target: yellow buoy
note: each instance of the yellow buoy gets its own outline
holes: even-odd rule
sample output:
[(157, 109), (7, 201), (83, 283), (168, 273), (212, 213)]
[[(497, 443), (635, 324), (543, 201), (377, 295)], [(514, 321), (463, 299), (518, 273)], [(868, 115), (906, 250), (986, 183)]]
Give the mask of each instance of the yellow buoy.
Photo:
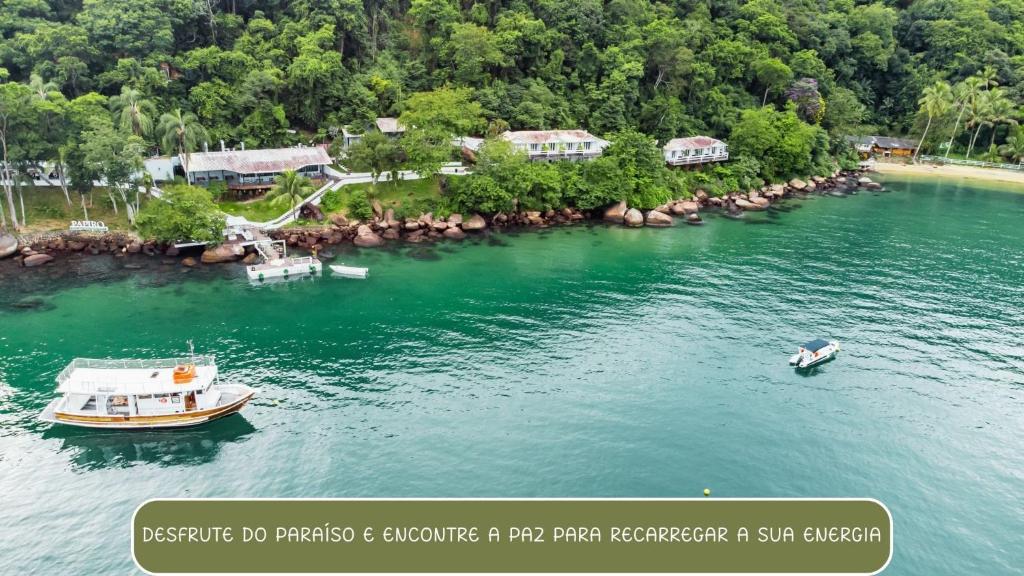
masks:
[(703, 492), (704, 496), (706, 496), (706, 497), (711, 495), (711, 491), (709, 488), (705, 488)]

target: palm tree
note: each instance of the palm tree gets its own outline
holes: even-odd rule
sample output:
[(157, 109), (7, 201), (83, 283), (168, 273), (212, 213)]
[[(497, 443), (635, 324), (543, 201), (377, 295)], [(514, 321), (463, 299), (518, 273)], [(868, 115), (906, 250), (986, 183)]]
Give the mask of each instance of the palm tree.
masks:
[(974, 132), (971, 136), (965, 158), (969, 159), (978, 136), (982, 128), (987, 125), (992, 125), (990, 121), (990, 114), (991, 103), (998, 94), (998, 88), (997, 90), (981, 92), (976, 96), (969, 106), (968, 119), (965, 123), (965, 127), (969, 129), (974, 127)]
[(57, 83), (50, 81), (44, 81), (40, 75), (34, 73), (30, 75), (29, 86), (33, 93), (33, 97), (39, 100), (46, 100), (50, 92), (56, 91), (59, 89)]
[(927, 121), (926, 126), (914, 155), (914, 161), (916, 162), (933, 120), (936, 117), (944, 115), (949, 109), (951, 105), (953, 96), (951, 87), (946, 81), (938, 81), (931, 86), (925, 88), (918, 102), (920, 106), (920, 111), (927, 115)]
[(995, 67), (988, 65), (982, 71), (976, 72), (976, 76), (981, 79), (986, 90), (999, 86), (998, 77), (998, 72)]
[(1013, 102), (1005, 96), (1004, 92), (1000, 89), (999, 94), (990, 104), (990, 113), (989, 120), (992, 124), (992, 132), (990, 140), (990, 147), (994, 145), (997, 129), (1000, 124), (1005, 124), (1009, 126), (1014, 126), (1018, 125), (1018, 119), (1021, 115), (1021, 111), (1017, 109)]
[(952, 148), (952, 143), (958, 132), (960, 121), (967, 107), (976, 97), (982, 86), (985, 81), (981, 77), (973, 76), (968, 78), (956, 86), (954, 92), (956, 96), (956, 100), (960, 108), (951, 136), (946, 149), (946, 159), (948, 160), (949, 154)]
[(299, 175), (294, 170), (288, 170), (281, 173), (277, 178), (275, 186), (267, 195), (267, 199), (274, 205), (279, 205), (284, 204), (289, 205), (292, 211), (313, 191), (313, 186), (309, 179)]
[(191, 112), (182, 112), (180, 108), (161, 115), (157, 129), (157, 133), (161, 135), (161, 144), (165, 153), (170, 154), (176, 151), (182, 159), (183, 167), (187, 178), (190, 155), (200, 144), (208, 139), (207, 131), (198, 121), (197, 117)]
[(1002, 156), (1007, 158), (1012, 162), (1024, 163), (1024, 139), (1015, 134), (1007, 137), (1006, 144), (999, 147), (999, 152)]
[(140, 91), (123, 85), (120, 95), (111, 97), (109, 103), (111, 111), (119, 117), (119, 124), (122, 129), (130, 130), (134, 135), (142, 137), (148, 135), (152, 130), (152, 116), (156, 114), (156, 109), (152, 102), (143, 98)]

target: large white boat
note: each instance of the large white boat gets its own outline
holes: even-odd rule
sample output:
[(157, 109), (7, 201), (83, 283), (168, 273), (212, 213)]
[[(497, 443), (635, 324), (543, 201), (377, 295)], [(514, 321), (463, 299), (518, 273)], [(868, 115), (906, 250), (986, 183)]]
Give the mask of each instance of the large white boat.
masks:
[(800, 347), (797, 353), (790, 357), (789, 364), (800, 368), (807, 368), (824, 362), (834, 358), (840, 349), (840, 344), (836, 341), (827, 341), (823, 339), (816, 339), (807, 343)]
[(72, 361), (57, 377), (59, 397), (51, 402), (40, 415), (40, 419), (47, 422), (94, 428), (129, 429), (170, 428), (199, 425), (238, 412), (255, 394), (256, 390), (245, 385), (220, 383), (214, 356), (191, 356), (187, 358), (138, 360), (89, 359), (79, 358)]
[(246, 271), (249, 279), (259, 281), (277, 278), (286, 278), (310, 274), (313, 275), (322, 273), (322, 264), (315, 256), (295, 257), (287, 257), (285, 241), (261, 241), (254, 245), (262, 259), (261, 263), (247, 266)]

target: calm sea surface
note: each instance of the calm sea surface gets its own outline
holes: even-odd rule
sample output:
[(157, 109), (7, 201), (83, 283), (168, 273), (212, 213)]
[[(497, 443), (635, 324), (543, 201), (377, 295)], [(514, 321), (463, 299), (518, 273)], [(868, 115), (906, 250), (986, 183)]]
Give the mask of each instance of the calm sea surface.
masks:
[[(886, 575), (1021, 574), (1024, 552), (1024, 194), (948, 183), (891, 181), (890, 192), (794, 201), (738, 222), (709, 215), (707, 225), (660, 230), (595, 227), (495, 236), (458, 245), (338, 253), (337, 261), (371, 268), (367, 282), (327, 278), (253, 287), (238, 266), (189, 271), (140, 257), (143, 270), (123, 270), (124, 261), (85, 259), (63, 276), (55, 266), (23, 272), (0, 266), (0, 573), (135, 573), (128, 546), (130, 516), (141, 500), (164, 496), (612, 496), (657, 497), (699, 496), (706, 486), (718, 497), (876, 497), (889, 506), (895, 518), (895, 555)], [(224, 378), (257, 387), (263, 392), (241, 415), (180, 433), (98, 433), (37, 423), (35, 416), (53, 396), (55, 374), (74, 357), (164, 357), (180, 354), (191, 337), (199, 352), (216, 354)], [(806, 376), (786, 365), (797, 344), (820, 335), (842, 341), (841, 357)]]

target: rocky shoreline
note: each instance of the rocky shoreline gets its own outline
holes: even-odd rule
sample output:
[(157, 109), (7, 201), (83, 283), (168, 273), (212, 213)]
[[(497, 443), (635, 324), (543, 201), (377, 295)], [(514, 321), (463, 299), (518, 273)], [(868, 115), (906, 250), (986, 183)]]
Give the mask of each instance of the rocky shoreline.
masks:
[[(703, 225), (702, 211), (716, 210), (728, 217), (741, 217), (744, 212), (767, 210), (772, 204), (787, 198), (829, 194), (839, 196), (856, 193), (858, 189), (879, 190), (882, 186), (859, 172), (837, 172), (828, 177), (800, 179), (718, 197), (709, 195), (703, 190), (697, 190), (693, 198), (676, 200), (650, 210), (641, 210), (621, 202), (603, 210), (585, 212), (571, 208), (557, 210), (471, 215), (453, 214), (445, 218), (435, 218), (432, 213), (421, 214), (416, 218), (397, 219), (392, 209), (384, 210), (377, 201), (373, 203), (374, 217), (365, 223), (335, 214), (321, 226), (274, 230), (270, 235), (273, 239), (285, 241), (289, 247), (312, 251), (321, 251), (332, 245), (349, 244), (364, 248), (378, 247), (393, 242), (419, 243), (443, 240), (458, 241), (470, 235), (483, 233), (489, 229), (543, 228), (599, 221), (630, 227), (672, 227), (679, 221), (692, 225)], [(30, 268), (49, 264), (63, 254), (110, 255), (122, 257), (132, 253), (162, 258), (165, 264), (179, 263), (187, 267), (238, 261), (254, 264), (258, 258), (253, 249), (234, 244), (224, 244), (194, 251), (180, 250), (174, 246), (141, 239), (132, 233), (118, 232), (105, 233), (53, 232), (17, 238), (10, 235), (0, 235), (0, 259), (13, 258), (23, 267)]]

